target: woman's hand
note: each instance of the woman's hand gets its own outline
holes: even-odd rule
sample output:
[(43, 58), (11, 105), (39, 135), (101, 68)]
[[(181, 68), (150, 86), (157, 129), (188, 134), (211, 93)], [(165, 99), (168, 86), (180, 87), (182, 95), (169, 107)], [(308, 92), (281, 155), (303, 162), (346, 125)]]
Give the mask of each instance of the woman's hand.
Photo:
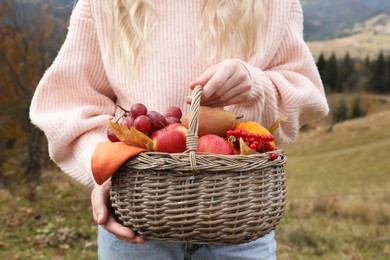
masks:
[(145, 242), (145, 239), (135, 235), (133, 231), (117, 222), (114, 218), (110, 213), (108, 207), (109, 199), (109, 195), (110, 179), (100, 186), (96, 184), (91, 194), (91, 199), (93, 214), (94, 222), (100, 225), (120, 239), (134, 244), (141, 244)]
[[(209, 68), (194, 81), (190, 83), (190, 88), (193, 89), (198, 85), (203, 86), (203, 90), (201, 100), (202, 105), (213, 107), (221, 107), (241, 103), (247, 101), (250, 96), (252, 85), (252, 80), (249, 72), (245, 66), (240, 61), (228, 59)], [(187, 97), (186, 102), (190, 104), (191, 102), (191, 97)]]

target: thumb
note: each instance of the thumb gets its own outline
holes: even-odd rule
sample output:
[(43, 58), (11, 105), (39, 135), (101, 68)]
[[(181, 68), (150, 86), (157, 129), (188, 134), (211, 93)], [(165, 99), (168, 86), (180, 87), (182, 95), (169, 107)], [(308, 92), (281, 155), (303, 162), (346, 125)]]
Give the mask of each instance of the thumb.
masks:
[(98, 225), (102, 225), (106, 224), (108, 215), (107, 211), (103, 208), (96, 213), (97, 217), (97, 221), (96, 221)]
[(107, 205), (108, 201), (108, 190), (107, 190), (102, 187), (95, 187), (91, 194), (91, 199), (93, 214), (94, 220), (97, 224), (102, 225), (103, 225), (107, 222), (108, 216), (108, 209)]

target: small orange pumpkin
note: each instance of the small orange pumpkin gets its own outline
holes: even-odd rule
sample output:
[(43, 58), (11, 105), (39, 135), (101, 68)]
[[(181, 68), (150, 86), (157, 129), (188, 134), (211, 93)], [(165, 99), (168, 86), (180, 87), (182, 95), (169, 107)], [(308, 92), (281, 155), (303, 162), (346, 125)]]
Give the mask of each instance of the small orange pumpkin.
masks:
[[(265, 135), (272, 135), (268, 129), (256, 122), (252, 121), (247, 121), (245, 122), (241, 122), (236, 124), (234, 130), (237, 130), (242, 128), (246, 130), (247, 130), (247, 132), (256, 134)], [(275, 150), (276, 148), (276, 146), (273, 140), (270, 144)]]

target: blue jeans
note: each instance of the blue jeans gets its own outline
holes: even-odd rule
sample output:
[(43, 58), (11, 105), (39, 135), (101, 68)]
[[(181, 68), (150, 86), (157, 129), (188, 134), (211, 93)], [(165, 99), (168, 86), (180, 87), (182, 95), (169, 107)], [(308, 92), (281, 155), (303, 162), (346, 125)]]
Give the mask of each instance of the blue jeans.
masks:
[(229, 260), (247, 260), (251, 259), (262, 260), (276, 260), (276, 242), (274, 238), (274, 231), (257, 240), (248, 243), (230, 246), (198, 245), (194, 244), (176, 243), (156, 240), (148, 241), (143, 244), (131, 244), (121, 240), (103, 228), (99, 226), (98, 233), (98, 251), (99, 259), (104, 260), (119, 260), (130, 259), (153, 260)]

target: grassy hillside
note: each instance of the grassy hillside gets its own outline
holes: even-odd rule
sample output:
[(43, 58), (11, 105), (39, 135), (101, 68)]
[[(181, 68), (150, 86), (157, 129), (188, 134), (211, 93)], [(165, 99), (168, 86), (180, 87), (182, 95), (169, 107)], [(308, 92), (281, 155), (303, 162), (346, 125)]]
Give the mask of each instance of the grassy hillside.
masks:
[(329, 0), (327, 1), (305, 0), (303, 6), (305, 17), (305, 36), (307, 40), (323, 40), (338, 37), (344, 28), (350, 27), (355, 23), (368, 18), (372, 14), (374, 10), (359, 0)]
[[(287, 210), (277, 232), (278, 248), (278, 259), (338, 259), (374, 259), (379, 260), (390, 259), (390, 185), (388, 156), (390, 152), (390, 107), (389, 96), (367, 96), (365, 101), (370, 101), (369, 115), (363, 118), (347, 121), (334, 125), (332, 131), (328, 133), (328, 122), (326, 118), (305, 129), (295, 143), (281, 147), (288, 153), (288, 161), (286, 167), (288, 191), (288, 201)], [(0, 221), (2, 225), (0, 236), (0, 259), (96, 259), (96, 228), (92, 220), (89, 198), (90, 190), (76, 183), (57, 170), (44, 172), (44, 177), (36, 199), (32, 201), (25, 200), (23, 189), (11, 193), (6, 190), (0, 190)], [(343, 97), (336, 95), (329, 97), (329, 103), (334, 104), (341, 98), (352, 101), (353, 97)]]
[(342, 38), (332, 40), (320, 41), (308, 42), (309, 47), (313, 53), (314, 57), (318, 57), (321, 52), (328, 58), (333, 51), (338, 58), (343, 58), (348, 51), (352, 59), (353, 58), (364, 59), (368, 56), (372, 59), (376, 59), (381, 51), (386, 55), (390, 55), (390, 35), (379, 35), (372, 33), (360, 33), (358, 34)]
[(388, 14), (382, 13), (361, 23), (356, 24), (353, 28), (344, 31), (345, 37), (321, 41), (309, 41), (308, 45), (316, 58), (322, 52), (328, 57), (333, 51), (339, 58), (343, 57), (348, 51), (352, 58), (357, 58), (364, 59), (368, 56), (375, 59), (381, 51), (386, 54), (390, 54), (390, 15)]
[(345, 28), (352, 28), (355, 24), (363, 21), (381, 12), (390, 13), (390, 4), (388, 1), (378, 0), (329, 0), (325, 1), (313, 0), (302, 0), (303, 9), (305, 16), (304, 22), (305, 30), (305, 36), (306, 40), (314, 41), (338, 38), (345, 35)]
[(390, 189), (390, 165), (387, 158), (390, 153), (390, 108), (381, 112), (374, 112), (366, 117), (348, 121), (334, 125), (332, 132), (327, 131), (327, 124), (323, 122), (317, 127), (301, 134), (297, 141), (293, 144), (283, 146), (288, 155), (288, 162), (286, 168), (288, 183), (288, 209), (281, 225), (278, 230), (280, 247), (279, 254), (279, 259), (389, 259), (390, 255)]

